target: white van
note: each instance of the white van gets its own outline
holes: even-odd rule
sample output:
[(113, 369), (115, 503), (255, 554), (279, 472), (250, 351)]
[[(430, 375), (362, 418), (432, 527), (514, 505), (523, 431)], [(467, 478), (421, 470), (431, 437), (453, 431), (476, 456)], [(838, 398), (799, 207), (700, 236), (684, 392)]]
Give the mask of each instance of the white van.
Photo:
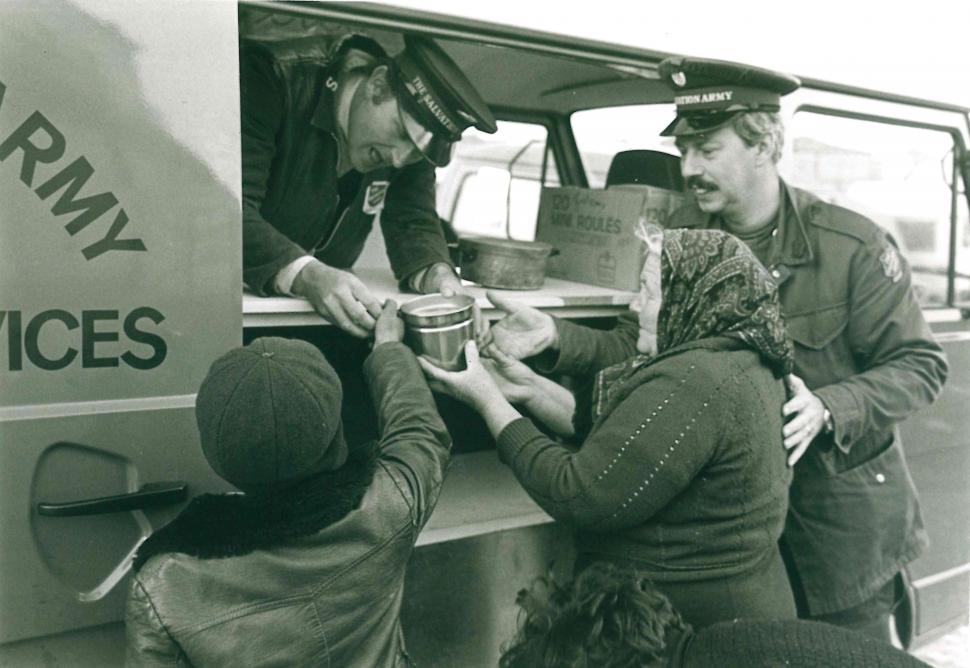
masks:
[[(13, 0), (0, 9), (0, 419), (0, 665), (107, 666), (124, 662), (122, 608), (131, 558), (140, 540), (172, 518), (191, 495), (225, 489), (199, 454), (193, 411), (195, 391), (214, 357), (260, 334), (277, 333), (314, 340), (327, 325), (304, 301), (242, 294), (238, 36), (266, 39), (361, 30), (395, 53), (405, 31), (433, 36), (453, 57), (494, 109), (500, 128), (494, 136), (467, 131), (452, 164), (438, 172), (439, 214), (456, 233), (531, 238), (542, 185), (604, 186), (612, 156), (629, 148), (675, 153), (657, 133), (673, 116), (672, 95), (659, 81), (655, 65), (669, 54), (376, 5), (335, 3), (126, 3)], [(806, 78), (803, 88), (783, 100), (789, 138), (782, 170), (789, 181), (864, 213), (893, 233), (911, 263), (925, 313), (950, 358), (951, 374), (941, 399), (903, 425), (908, 455), (933, 547), (909, 568), (910, 594), (896, 621), (901, 641), (913, 647), (967, 622), (970, 581), (970, 411), (970, 218), (968, 210), (970, 119), (963, 108)], [(569, 547), (569, 537), (524, 494), (485, 442), (460, 443), (439, 505), (410, 567), (403, 614), (409, 650), (420, 665), (495, 666), (500, 644), (514, 632), (514, 593)], [(518, 298), (564, 317), (608, 321), (626, 308), (632, 294), (548, 279), (543, 289)], [(398, 295), (376, 234), (356, 269), (379, 296)]]

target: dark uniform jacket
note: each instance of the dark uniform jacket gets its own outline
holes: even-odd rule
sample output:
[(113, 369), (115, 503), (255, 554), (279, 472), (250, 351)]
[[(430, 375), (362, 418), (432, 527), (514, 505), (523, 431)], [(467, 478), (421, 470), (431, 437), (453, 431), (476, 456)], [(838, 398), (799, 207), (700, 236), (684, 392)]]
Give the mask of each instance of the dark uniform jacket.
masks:
[[(796, 466), (785, 536), (812, 615), (844, 610), (865, 601), (928, 545), (915, 490), (905, 461), (896, 424), (939, 396), (948, 370), (943, 350), (934, 340), (911, 287), (910, 269), (887, 234), (865, 217), (782, 183), (782, 204), (776, 238), (768, 266), (779, 285), (782, 307), (795, 348), (795, 372), (831, 411), (835, 433), (819, 435)], [(692, 201), (670, 216), (669, 227), (721, 227), (718, 218), (704, 213)]]
[(399, 619), (406, 567), (419, 533), (435, 506), (449, 458), (450, 440), (413, 354), (400, 343), (387, 343), (376, 347), (363, 366), (380, 419), (381, 434), (376, 472), (358, 508), (320, 531), (286, 544), (226, 558), (202, 559), (178, 552), (152, 556), (133, 578), (126, 608), (127, 664), (133, 666), (320, 666), (371, 668), (409, 666)]
[(437, 262), (450, 262), (435, 208), (435, 173), (431, 164), (423, 161), (398, 170), (389, 167), (362, 174), (353, 170), (338, 180), (339, 149), (337, 140), (336, 97), (345, 77), (345, 55), (352, 51), (372, 59), (387, 58), (379, 44), (358, 35), (332, 41), (323, 36), (274, 43), (245, 41), (240, 52), (243, 216), (243, 275), (245, 283), (262, 295), (272, 291), (272, 281), (278, 271), (299, 257), (310, 253), (329, 266), (349, 269), (359, 256), (378, 211), (392, 268), (398, 281)]

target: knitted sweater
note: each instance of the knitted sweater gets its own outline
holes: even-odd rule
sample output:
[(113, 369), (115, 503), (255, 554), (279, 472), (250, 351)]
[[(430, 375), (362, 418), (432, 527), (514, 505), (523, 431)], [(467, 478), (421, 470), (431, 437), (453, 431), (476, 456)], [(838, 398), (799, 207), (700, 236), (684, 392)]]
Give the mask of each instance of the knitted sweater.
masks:
[(672, 640), (665, 668), (929, 668), (926, 664), (891, 646), (855, 632), (826, 624), (801, 620), (725, 622), (713, 625), (697, 632), (688, 631), (678, 638)]
[[(696, 581), (748, 574), (777, 554), (776, 542), (783, 528), (790, 477), (780, 439), (784, 388), (753, 351), (726, 349), (715, 339), (651, 364), (629, 382), (639, 384), (591, 432), (578, 452), (548, 439), (526, 418), (511, 422), (498, 437), (500, 459), (509, 465), (530, 496), (553, 518), (578, 528), (578, 550), (595, 559), (617, 559), (632, 564), (658, 582)], [(591, 338), (604, 334), (590, 331)]]

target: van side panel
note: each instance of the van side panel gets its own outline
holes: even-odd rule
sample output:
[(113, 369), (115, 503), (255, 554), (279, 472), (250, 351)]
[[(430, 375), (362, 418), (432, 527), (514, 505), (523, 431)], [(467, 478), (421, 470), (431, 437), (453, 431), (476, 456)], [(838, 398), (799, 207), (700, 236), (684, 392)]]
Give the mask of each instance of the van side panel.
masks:
[(53, 645), (13, 643), (121, 620), (131, 554), (141, 539), (173, 516), (180, 504), (71, 517), (42, 514), (38, 506), (133, 493), (148, 483), (186, 483), (189, 496), (220, 487), (198, 452), (193, 396), (212, 359), (241, 341), (241, 224), (236, 7), (231, 3), (136, 4), (13, 0), (4, 4), (0, 35), (0, 338), (0, 663), (41, 655), (48, 665), (76, 665), (79, 658), (50, 651)]

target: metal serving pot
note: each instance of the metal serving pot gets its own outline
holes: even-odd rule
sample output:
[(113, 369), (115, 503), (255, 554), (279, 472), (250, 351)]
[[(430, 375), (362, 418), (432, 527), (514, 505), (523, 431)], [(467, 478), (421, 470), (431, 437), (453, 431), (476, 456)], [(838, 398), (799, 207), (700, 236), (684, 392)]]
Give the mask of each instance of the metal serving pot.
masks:
[(473, 312), (474, 298), (464, 295), (445, 297), (439, 294), (433, 294), (419, 297), (403, 304), (399, 310), (405, 322), (405, 342), (418, 355), (426, 355), (437, 365), (447, 370), (455, 371), (465, 369), (464, 345), (472, 337), (474, 329)]
[(430, 294), (410, 300), (400, 307), (400, 313), (406, 325), (413, 327), (441, 327), (462, 322), (471, 318), (474, 299), (466, 295), (457, 295), (449, 297), (445, 297), (440, 294)]
[(451, 371), (458, 371), (466, 368), (466, 361), (464, 355), (465, 343), (473, 337), (474, 323), (471, 318), (465, 321), (441, 327), (432, 328), (420, 327), (405, 327), (405, 343), (418, 355), (426, 355), (433, 363), (442, 368)]
[(461, 278), (487, 287), (522, 290), (537, 289), (543, 285), (548, 258), (559, 252), (548, 243), (478, 237), (460, 238), (459, 245), (461, 260)]

